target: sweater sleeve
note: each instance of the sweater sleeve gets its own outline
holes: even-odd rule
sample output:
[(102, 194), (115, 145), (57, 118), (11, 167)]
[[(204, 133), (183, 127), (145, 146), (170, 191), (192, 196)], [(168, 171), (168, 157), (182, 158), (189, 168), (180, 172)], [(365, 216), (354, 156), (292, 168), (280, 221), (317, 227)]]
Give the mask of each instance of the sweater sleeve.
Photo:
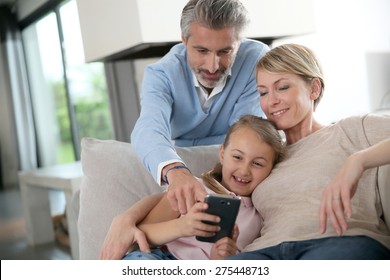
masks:
[(151, 173), (156, 181), (159, 182), (160, 178), (156, 178), (157, 174), (158, 165), (162, 162), (175, 159), (181, 161), (175, 150), (171, 137), (170, 120), (171, 116), (173, 99), (170, 93), (170, 86), (168, 80), (162, 71), (158, 71), (148, 67), (145, 71), (143, 86), (143, 92), (141, 96), (141, 115), (137, 121), (131, 136), (131, 143), (146, 169)]
[(383, 140), (390, 138), (390, 116), (388, 115), (369, 114), (365, 116), (364, 116), (362, 120), (363, 129), (367, 140), (370, 146), (374, 145)]

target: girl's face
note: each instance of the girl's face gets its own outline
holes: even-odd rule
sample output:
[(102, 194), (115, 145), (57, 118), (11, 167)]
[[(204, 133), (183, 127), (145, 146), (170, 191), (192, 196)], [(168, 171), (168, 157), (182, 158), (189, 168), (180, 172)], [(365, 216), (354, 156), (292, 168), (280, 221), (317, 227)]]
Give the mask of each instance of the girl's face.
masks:
[(222, 185), (235, 194), (242, 196), (250, 196), (256, 186), (266, 178), (272, 170), (275, 153), (273, 148), (269, 144), (265, 143), (259, 135), (251, 129), (244, 127), (238, 129), (230, 135), (230, 140), (227, 146), (221, 146), (220, 153), (220, 161), (222, 165)]
[(257, 74), (257, 88), (260, 95), (260, 105), (267, 118), (275, 122), (278, 129), (286, 131), (293, 128), (298, 128), (304, 123), (309, 124), (312, 118), (314, 101), (318, 96), (317, 89), (313, 82), (309, 83), (299, 76), (298, 75), (282, 73), (283, 74), (275, 74), (260, 70)]

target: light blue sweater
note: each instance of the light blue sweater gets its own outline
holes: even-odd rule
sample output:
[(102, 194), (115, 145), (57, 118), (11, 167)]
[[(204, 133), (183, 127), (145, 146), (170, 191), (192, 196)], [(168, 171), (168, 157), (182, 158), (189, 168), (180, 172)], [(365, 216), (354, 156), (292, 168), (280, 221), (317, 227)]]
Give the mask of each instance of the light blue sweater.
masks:
[(158, 165), (163, 162), (171, 160), (182, 161), (175, 151), (175, 146), (194, 146), (218, 144), (223, 143), (228, 128), (241, 116), (245, 114), (263, 115), (259, 103), (259, 95), (256, 88), (255, 73), (255, 65), (265, 52), (269, 50), (268, 46), (260, 42), (246, 39), (241, 44), (234, 62), (231, 73), (222, 92), (218, 94), (212, 104), (205, 112), (202, 108), (193, 81), (192, 73), (187, 61), (187, 53), (183, 44), (176, 45), (157, 63), (149, 65), (145, 71), (141, 94), (141, 113), (131, 135), (131, 143), (146, 169), (151, 173), (158, 183), (161, 178), (156, 178)]

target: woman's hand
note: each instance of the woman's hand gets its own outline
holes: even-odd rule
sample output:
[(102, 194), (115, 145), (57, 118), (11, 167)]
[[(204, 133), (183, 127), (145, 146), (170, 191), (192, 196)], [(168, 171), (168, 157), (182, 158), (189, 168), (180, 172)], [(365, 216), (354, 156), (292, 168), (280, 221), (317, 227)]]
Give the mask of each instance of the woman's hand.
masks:
[(356, 191), (358, 182), (364, 171), (365, 170), (360, 159), (360, 154), (356, 153), (347, 158), (338, 173), (329, 184), (324, 188), (320, 210), (320, 232), (325, 234), (327, 226), (327, 220), (330, 219), (332, 225), (338, 234), (338, 235), (342, 235), (348, 227), (345, 216), (346, 217), (350, 218), (352, 214), (351, 200)]
[(386, 139), (368, 148), (355, 153), (348, 157), (344, 163), (336, 176), (324, 190), (320, 210), (320, 230), (323, 234), (326, 230), (328, 217), (331, 221), (332, 225), (340, 236), (348, 228), (348, 226), (344, 216), (351, 217), (352, 213), (351, 200), (356, 191), (359, 180), (365, 170), (390, 163), (390, 139)]
[(145, 236), (143, 232), (137, 228), (135, 224), (130, 224), (127, 217), (124, 213), (115, 217), (111, 225), (108, 233), (103, 244), (100, 252), (99, 259), (108, 260), (118, 260), (123, 258), (124, 256), (130, 249), (133, 244), (138, 243), (139, 249), (144, 252), (150, 252), (149, 246)]
[(212, 247), (210, 254), (210, 259), (215, 260), (222, 260), (230, 256), (237, 254), (239, 250), (236, 243), (239, 233), (237, 223), (234, 228), (233, 234), (232, 238), (226, 237), (219, 239)]

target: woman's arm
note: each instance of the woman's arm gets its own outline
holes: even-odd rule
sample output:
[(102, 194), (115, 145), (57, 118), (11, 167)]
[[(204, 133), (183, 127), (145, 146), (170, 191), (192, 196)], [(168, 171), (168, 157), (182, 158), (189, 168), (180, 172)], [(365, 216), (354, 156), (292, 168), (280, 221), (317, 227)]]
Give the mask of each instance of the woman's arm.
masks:
[(337, 174), (328, 186), (324, 189), (320, 211), (320, 230), (323, 234), (326, 230), (327, 219), (330, 218), (333, 226), (338, 234), (341, 235), (348, 227), (345, 216), (350, 217), (352, 214), (352, 209), (350, 201), (356, 191), (359, 180), (365, 170), (387, 164), (390, 164), (390, 139), (386, 139), (368, 148), (355, 153), (348, 157)]
[(377, 167), (387, 164), (390, 164), (390, 138), (385, 140), (384, 140), (375, 145), (371, 147), (356, 153), (355, 155), (358, 160), (360, 159), (362, 165), (365, 171), (366, 170), (370, 168)]
[(181, 214), (179, 212), (175, 211), (171, 208), (167, 198), (166, 192), (162, 197), (158, 204), (153, 208), (145, 218), (138, 226), (145, 234), (149, 243), (152, 245), (157, 246), (165, 244), (171, 241), (180, 237), (180, 233), (178, 231), (178, 218)]
[(135, 225), (142, 220), (160, 200), (163, 194), (162, 192), (151, 196), (146, 197), (136, 203), (125, 212), (119, 215), (114, 218), (101, 249), (99, 257), (101, 259), (121, 259), (129, 249), (131, 245), (137, 242), (141, 250), (141, 251), (148, 252), (149, 248), (148, 244), (144, 235)]

